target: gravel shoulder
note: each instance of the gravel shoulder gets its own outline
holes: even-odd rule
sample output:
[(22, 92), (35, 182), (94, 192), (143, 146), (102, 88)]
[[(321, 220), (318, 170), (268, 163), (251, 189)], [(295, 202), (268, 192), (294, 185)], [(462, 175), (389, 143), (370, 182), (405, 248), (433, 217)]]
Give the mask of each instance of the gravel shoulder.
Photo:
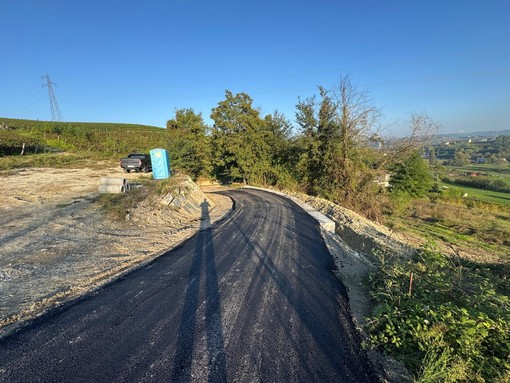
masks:
[[(146, 208), (130, 221), (119, 223), (108, 220), (97, 204), (98, 195), (97, 190), (101, 177), (125, 177), (132, 181), (149, 175), (132, 173), (127, 175), (117, 168), (96, 169), (24, 169), (0, 173), (0, 192), (3, 197), (0, 201), (0, 300), (0, 337), (9, 334), (27, 320), (42, 314), (51, 308), (91, 291), (133, 268), (150, 261), (193, 235), (201, 226), (200, 214), (182, 214), (174, 209), (159, 209), (150, 213)], [(212, 222), (220, 219), (232, 209), (232, 202), (228, 197), (213, 193), (215, 189), (209, 189), (207, 195), (211, 201), (209, 214)]]

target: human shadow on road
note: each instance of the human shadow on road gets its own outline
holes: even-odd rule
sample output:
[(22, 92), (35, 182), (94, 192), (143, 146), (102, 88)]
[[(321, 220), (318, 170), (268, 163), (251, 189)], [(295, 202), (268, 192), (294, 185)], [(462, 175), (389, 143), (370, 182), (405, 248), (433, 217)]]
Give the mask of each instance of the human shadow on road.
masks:
[(202, 212), (200, 230), (197, 236), (195, 251), (189, 273), (185, 299), (181, 317), (178, 337), (172, 371), (172, 381), (190, 382), (193, 360), (193, 352), (195, 347), (198, 312), (201, 308), (200, 301), (200, 290), (201, 280), (205, 279), (205, 328), (207, 344), (208, 370), (208, 382), (227, 382), (226, 367), (226, 362), (221, 312), (221, 300), (218, 283), (212, 232), (209, 213), (209, 204), (205, 198), (201, 205)]

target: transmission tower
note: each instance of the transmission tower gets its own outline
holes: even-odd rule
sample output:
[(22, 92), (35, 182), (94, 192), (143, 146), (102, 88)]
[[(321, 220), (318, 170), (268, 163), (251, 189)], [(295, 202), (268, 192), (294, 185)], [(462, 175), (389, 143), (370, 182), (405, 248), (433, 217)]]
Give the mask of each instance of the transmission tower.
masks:
[(42, 80), (46, 80), (46, 84), (43, 84), (43, 86), (47, 86), (49, 95), (50, 104), (52, 121), (62, 121), (62, 117), (58, 106), (55, 94), (53, 89), (53, 85), (57, 86), (56, 85), (55, 83), (51, 82), (50, 78), (48, 74), (44, 75), (46, 76), (42, 76)]

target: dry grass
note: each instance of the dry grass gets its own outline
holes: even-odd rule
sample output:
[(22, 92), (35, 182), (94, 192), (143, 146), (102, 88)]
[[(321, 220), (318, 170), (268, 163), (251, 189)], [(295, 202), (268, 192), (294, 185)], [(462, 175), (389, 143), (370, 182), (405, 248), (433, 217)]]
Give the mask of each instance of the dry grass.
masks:
[(433, 241), (443, 250), (449, 250), (446, 252), (456, 254), (473, 261), (487, 263), (510, 263), (510, 211), (494, 210), (475, 208), (469, 208), (464, 205), (444, 202), (431, 202), (427, 200), (414, 200), (406, 211), (397, 216), (393, 215), (386, 218), (386, 224), (396, 230), (405, 232), (412, 238), (419, 242), (420, 237), (424, 241)]

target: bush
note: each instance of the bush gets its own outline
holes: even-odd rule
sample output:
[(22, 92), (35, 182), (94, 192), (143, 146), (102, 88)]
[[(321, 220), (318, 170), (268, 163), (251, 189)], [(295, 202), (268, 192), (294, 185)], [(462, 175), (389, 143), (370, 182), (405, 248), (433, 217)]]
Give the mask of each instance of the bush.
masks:
[(421, 157), (418, 152), (416, 152), (403, 162), (397, 163), (391, 166), (392, 175), (390, 179), (390, 192), (400, 194), (405, 193), (413, 197), (423, 197), (432, 186), (432, 176), (429, 167)]
[(125, 221), (131, 210), (133, 210), (137, 205), (143, 201), (153, 192), (154, 186), (154, 182), (143, 182), (143, 186), (138, 188), (132, 189), (125, 193), (119, 194), (108, 194), (108, 193), (100, 195), (98, 202), (100, 206), (107, 216), (114, 221)]
[[(416, 259), (405, 262), (386, 262), (382, 256), (378, 271), (370, 276), (373, 297), (378, 304), (367, 324), (371, 345), (402, 360), (411, 371), (420, 376), (417, 381), (448, 381), (453, 382), (476, 381), (483, 382), (501, 380), (510, 368), (510, 300), (500, 281), (488, 270), (476, 265), (448, 258), (429, 248), (423, 248)], [(444, 375), (444, 379), (425, 379), (436, 374)]]

